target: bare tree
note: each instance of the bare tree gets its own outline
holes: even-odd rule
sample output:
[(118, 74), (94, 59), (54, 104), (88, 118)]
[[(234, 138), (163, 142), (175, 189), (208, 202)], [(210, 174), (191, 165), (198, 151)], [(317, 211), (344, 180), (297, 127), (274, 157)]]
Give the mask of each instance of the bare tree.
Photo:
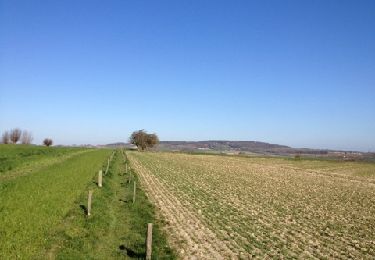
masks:
[(142, 150), (142, 151), (149, 147), (151, 148), (152, 147), (159, 143), (159, 140), (156, 134), (146, 134), (148, 133), (144, 130), (139, 130), (133, 132), (129, 139), (130, 142), (138, 147), (138, 149)]
[(2, 135), (2, 143), (5, 144), (9, 144), (10, 140), (10, 136), (9, 131), (5, 131)]
[(43, 144), (48, 147), (52, 145), (53, 143), (52, 139), (48, 138), (46, 138), (43, 140)]
[(21, 134), (22, 133), (20, 129), (19, 128), (15, 128), (11, 130), (10, 133), (10, 141), (14, 144), (15, 144), (20, 140)]
[(25, 129), (22, 133), (21, 139), (21, 143), (24, 144), (31, 144), (31, 143), (33, 139), (32, 133), (26, 130)]

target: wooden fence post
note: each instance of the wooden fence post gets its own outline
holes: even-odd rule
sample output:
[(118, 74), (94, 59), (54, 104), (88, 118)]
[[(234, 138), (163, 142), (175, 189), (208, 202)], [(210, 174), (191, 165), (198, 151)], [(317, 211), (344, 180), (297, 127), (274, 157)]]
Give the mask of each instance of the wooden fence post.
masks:
[(135, 203), (136, 195), (136, 181), (134, 181), (133, 197), (133, 203)]
[(105, 173), (106, 175), (109, 169), (110, 159), (108, 158), (107, 168), (106, 169)]
[(102, 170), (99, 170), (98, 177), (98, 185), (101, 189), (102, 185)]
[(89, 216), (91, 215), (91, 211), (92, 197), (93, 191), (91, 190), (89, 190), (88, 196), (88, 200), (87, 215)]
[(146, 246), (146, 260), (151, 260), (152, 250), (152, 229), (153, 225), (152, 223), (148, 223), (147, 227), (147, 231)]

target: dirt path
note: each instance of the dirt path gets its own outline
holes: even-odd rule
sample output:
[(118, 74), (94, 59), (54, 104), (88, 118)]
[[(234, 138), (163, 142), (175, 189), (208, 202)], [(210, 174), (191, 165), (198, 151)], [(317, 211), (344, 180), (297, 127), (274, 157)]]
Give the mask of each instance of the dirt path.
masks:
[(167, 233), (169, 237), (169, 243), (176, 251), (182, 259), (238, 259), (237, 255), (207, 227), (199, 217), (190, 210), (190, 206), (187, 202), (181, 203), (157, 178), (138, 162), (136, 158), (131, 158), (132, 165), (138, 174), (147, 194), (158, 210), (158, 213), (166, 220), (167, 226)]

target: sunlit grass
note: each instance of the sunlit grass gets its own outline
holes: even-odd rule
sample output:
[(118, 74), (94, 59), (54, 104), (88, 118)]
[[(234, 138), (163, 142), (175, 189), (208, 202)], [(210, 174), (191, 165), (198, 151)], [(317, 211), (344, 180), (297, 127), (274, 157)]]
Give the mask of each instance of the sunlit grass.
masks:
[[(155, 218), (154, 209), (143, 192), (140, 188), (137, 176), (134, 172), (125, 174), (125, 167), (124, 158), (121, 151), (117, 151), (110, 165), (109, 171), (103, 180), (103, 188), (96, 187), (95, 179), (91, 182), (82, 193), (74, 204), (74, 206), (64, 219), (53, 236), (53, 240), (50, 244), (46, 254), (49, 257), (53, 256), (59, 259), (124, 259), (145, 258), (145, 238), (147, 223), (153, 223), (153, 259), (175, 259), (174, 254), (166, 244), (165, 236), (159, 229), (160, 222)], [(94, 190), (93, 197), (92, 214), (89, 218), (85, 217), (83, 209), (86, 205), (87, 201), (87, 190)], [(138, 185), (135, 204), (132, 203), (133, 189), (133, 183), (135, 180)], [(131, 173), (130, 183), (128, 178)]]
[[(13, 259), (17, 258), (30, 259), (39, 256), (43, 251), (44, 246), (49, 243), (49, 234), (54, 230), (61, 220), (71, 208), (73, 203), (85, 188), (88, 182), (101, 166), (103, 161), (109, 153), (109, 150), (93, 150), (80, 154), (27, 175), (21, 176), (14, 179), (0, 182), (0, 250), (1, 256), (5, 259)], [(44, 148), (39, 151), (45, 151)]]

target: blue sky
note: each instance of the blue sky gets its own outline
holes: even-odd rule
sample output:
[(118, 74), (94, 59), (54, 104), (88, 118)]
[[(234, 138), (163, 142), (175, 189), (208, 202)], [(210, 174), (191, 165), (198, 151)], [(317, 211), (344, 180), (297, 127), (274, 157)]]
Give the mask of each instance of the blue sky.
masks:
[(40, 143), (43, 138), (50, 137), (60, 144), (104, 143), (126, 141), (133, 130), (142, 129), (157, 133), (161, 140), (255, 140), (301, 147), (375, 151), (375, 1), (310, 0), (302, 1), (70, 1), (36, 1), (0, 0), (0, 132), (15, 127), (33, 131), (35, 143)]

